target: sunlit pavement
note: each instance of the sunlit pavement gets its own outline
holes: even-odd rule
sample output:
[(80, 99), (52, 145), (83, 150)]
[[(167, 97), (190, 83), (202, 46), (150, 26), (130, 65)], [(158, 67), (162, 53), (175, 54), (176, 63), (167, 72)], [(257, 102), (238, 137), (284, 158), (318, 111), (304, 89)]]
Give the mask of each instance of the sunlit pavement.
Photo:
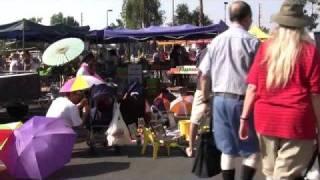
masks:
[[(172, 149), (169, 157), (167, 156), (165, 148), (161, 149), (159, 155), (158, 159), (154, 160), (152, 158), (152, 148), (148, 147), (146, 155), (140, 155), (141, 146), (134, 145), (120, 148), (120, 154), (116, 152), (111, 148), (106, 148), (99, 145), (94, 153), (91, 152), (85, 142), (82, 142), (75, 145), (71, 162), (51, 176), (48, 180), (62, 180), (66, 179), (83, 180), (106, 180), (104, 179), (113, 180), (195, 180), (200, 179), (191, 173), (193, 158), (186, 158), (180, 149)], [(0, 180), (13, 180), (13, 178), (8, 175), (3, 166), (0, 165)], [(0, 121), (7, 121), (8, 116), (0, 112)], [(261, 180), (264, 178), (259, 171), (255, 179), (257, 180)], [(220, 175), (210, 179), (216, 180), (222, 180)], [(33, 114), (42, 114), (44, 113), (38, 110), (36, 111), (32, 111)], [(240, 159), (237, 162), (237, 167), (240, 168)], [(239, 172), (238, 170), (237, 175), (239, 180)]]

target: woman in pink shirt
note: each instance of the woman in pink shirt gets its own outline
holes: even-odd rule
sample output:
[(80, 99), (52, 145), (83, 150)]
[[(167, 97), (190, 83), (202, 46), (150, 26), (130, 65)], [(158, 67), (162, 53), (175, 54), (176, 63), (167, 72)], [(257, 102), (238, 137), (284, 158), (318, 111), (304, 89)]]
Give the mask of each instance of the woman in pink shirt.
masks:
[(84, 56), (82, 63), (76, 75), (78, 76), (81, 75), (85, 75), (94, 76), (99, 79), (103, 79), (96, 73), (96, 59), (94, 55), (91, 52)]

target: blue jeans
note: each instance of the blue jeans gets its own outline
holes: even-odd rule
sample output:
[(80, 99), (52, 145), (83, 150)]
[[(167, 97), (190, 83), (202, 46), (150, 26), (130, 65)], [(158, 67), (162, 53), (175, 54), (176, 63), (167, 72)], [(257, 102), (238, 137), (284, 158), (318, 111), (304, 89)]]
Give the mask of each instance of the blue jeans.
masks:
[(215, 96), (213, 103), (213, 127), (214, 135), (217, 147), (222, 153), (230, 155), (239, 156), (243, 156), (245, 157), (250, 155), (259, 151), (259, 146), (258, 139), (256, 133), (254, 129), (254, 124), (252, 116), (249, 121), (249, 134), (248, 132), (249, 137), (247, 140), (243, 141), (239, 139), (238, 132), (240, 124), (240, 116), (242, 112), (243, 106), (243, 100), (241, 100), (225, 97), (219, 96)]

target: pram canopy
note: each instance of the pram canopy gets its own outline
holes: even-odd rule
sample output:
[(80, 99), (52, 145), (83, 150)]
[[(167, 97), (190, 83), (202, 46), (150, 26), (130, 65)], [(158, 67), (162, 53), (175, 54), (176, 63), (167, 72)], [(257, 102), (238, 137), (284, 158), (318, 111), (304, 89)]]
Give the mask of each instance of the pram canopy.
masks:
[(89, 126), (99, 125), (99, 126), (103, 125), (104, 126), (109, 126), (113, 116), (113, 105), (115, 102), (116, 93), (116, 89), (114, 86), (107, 84), (99, 84), (101, 85), (96, 85), (91, 88), (91, 97), (90, 95), (91, 103), (91, 108)]
[(96, 101), (97, 97), (102, 96), (108, 96), (114, 98), (115, 98), (116, 94), (116, 87), (113, 85), (109, 83), (105, 84), (102, 84), (96, 85), (91, 88), (91, 97), (94, 101), (95, 99)]

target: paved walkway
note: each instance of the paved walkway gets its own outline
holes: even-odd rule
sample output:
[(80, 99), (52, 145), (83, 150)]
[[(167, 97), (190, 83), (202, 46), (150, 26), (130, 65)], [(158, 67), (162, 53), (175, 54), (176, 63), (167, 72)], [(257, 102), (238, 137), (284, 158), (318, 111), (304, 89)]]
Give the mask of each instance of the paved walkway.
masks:
[[(140, 147), (137, 146), (125, 147), (121, 149), (121, 155), (117, 154), (113, 149), (108, 149), (101, 147), (94, 154), (89, 152), (85, 143), (81, 143), (76, 145), (74, 149), (72, 161), (63, 168), (50, 177), (49, 180), (66, 180), (64, 179), (76, 180), (138, 180), (195, 180), (199, 179), (191, 173), (193, 159), (187, 158), (184, 157), (180, 150), (174, 149), (170, 157), (166, 156), (166, 150), (162, 148), (158, 160), (153, 160), (151, 156), (151, 148), (148, 148), (146, 156), (140, 155)], [(0, 174), (0, 179), (9, 180), (14, 180), (3, 170)], [(222, 180), (220, 175), (209, 179), (218, 180)], [(261, 173), (255, 178), (258, 180), (263, 180)], [(236, 166), (239, 166), (239, 161)]]
[[(159, 157), (156, 161), (152, 159), (152, 151), (151, 147), (148, 147), (146, 155), (144, 156), (140, 154), (141, 147), (137, 146), (123, 147), (120, 155), (110, 148), (99, 147), (95, 153), (90, 153), (86, 144), (87, 143), (77, 143), (74, 148), (73, 157), (70, 163), (50, 177), (49, 180), (63, 180), (67, 179), (74, 180), (150, 180), (195, 180), (200, 179), (191, 173), (192, 163), (193, 165), (193, 159), (184, 157), (183, 153), (177, 149), (173, 149), (170, 157), (167, 156), (164, 148), (160, 150)], [(14, 180), (3, 170), (0, 166), (0, 180)], [(9, 120), (7, 116), (3, 113), (0, 113), (0, 121), (4, 122)], [(263, 178), (259, 172), (255, 179), (258, 180), (262, 180)], [(38, 111), (34, 111), (31, 113), (39, 115), (44, 113), (40, 110)], [(209, 179), (218, 180), (222, 180), (220, 175)], [(240, 168), (240, 160), (237, 160), (237, 167)], [(237, 172), (238, 176), (239, 178), (239, 172)]]

